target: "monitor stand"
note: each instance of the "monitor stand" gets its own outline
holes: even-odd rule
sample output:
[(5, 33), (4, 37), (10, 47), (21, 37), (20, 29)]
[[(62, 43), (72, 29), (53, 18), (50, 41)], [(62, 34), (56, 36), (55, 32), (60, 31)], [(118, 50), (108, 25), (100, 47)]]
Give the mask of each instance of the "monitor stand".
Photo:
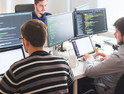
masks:
[[(58, 51), (59, 51), (63, 52), (67, 50), (63, 47), (63, 43), (60, 43), (62, 44), (58, 46), (58, 45), (53, 46), (53, 55), (59, 56), (58, 55)], [(60, 47), (59, 48), (59, 46), (60, 46)]]
[(62, 52), (66, 51), (67, 50), (63, 47), (63, 43), (61, 43), (60, 47), (61, 45), (60, 50)]
[(53, 46), (53, 55), (59, 56), (58, 55), (58, 47), (55, 46), (57, 45)]

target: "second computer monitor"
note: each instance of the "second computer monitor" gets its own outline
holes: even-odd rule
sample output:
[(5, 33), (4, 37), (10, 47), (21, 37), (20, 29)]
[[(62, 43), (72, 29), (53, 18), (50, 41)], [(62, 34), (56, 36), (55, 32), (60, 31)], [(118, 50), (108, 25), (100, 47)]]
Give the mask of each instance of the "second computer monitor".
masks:
[(2, 49), (14, 46), (21, 45), (22, 45), (22, 42), (18, 39), (21, 37), (21, 33), (20, 26), (25, 22), (31, 19), (32, 17), (32, 13), (30, 12), (27, 12), (23, 13), (12, 13), (0, 14), (0, 49)]
[(68, 12), (70, 13), (66, 13), (55, 15), (47, 16), (46, 21), (48, 29), (48, 46), (51, 46), (56, 45), (70, 39), (74, 37), (73, 21), (73, 17), (72, 12)]
[(75, 24), (75, 29), (76, 27), (75, 31), (75, 35), (76, 37), (78, 36), (87, 35), (94, 34), (103, 33), (108, 31), (107, 27), (106, 12), (105, 8), (99, 8), (97, 9), (92, 9), (86, 10), (76, 11), (74, 12)]

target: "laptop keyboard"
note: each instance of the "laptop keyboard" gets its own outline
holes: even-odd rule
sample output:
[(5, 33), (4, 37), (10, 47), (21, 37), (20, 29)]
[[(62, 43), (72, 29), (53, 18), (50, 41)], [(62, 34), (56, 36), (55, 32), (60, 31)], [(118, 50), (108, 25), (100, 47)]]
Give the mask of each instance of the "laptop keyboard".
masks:
[[(102, 61), (99, 59), (103, 57), (101, 56), (96, 56), (95, 58), (95, 53), (90, 54), (93, 56), (96, 61)], [(81, 56), (79, 59), (78, 57), (78, 61), (85, 61)]]

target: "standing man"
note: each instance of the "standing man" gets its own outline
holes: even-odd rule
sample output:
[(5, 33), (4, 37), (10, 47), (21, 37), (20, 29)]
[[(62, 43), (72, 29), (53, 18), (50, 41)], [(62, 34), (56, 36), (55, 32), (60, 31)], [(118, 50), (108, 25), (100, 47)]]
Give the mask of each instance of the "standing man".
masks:
[(47, 34), (47, 28), (45, 24), (41, 21), (36, 19), (33, 19), (28, 21), (21, 26), (21, 37), (23, 45), (27, 53), (28, 52), (29, 53), (29, 57), (26, 57), (26, 58), (16, 62), (12, 65), (4, 75), (3, 79), (1, 80), (0, 81), (0, 93), (5, 94), (5, 93), (10, 94), (16, 93), (27, 94), (68, 94), (68, 87), (72, 84), (74, 77), (73, 79), (73, 74), (68, 64), (63, 58), (51, 55), (45, 51), (44, 50), (44, 46), (43, 46), (45, 42)]
[[(107, 92), (107, 94), (114, 94), (114, 91), (116, 87), (117, 83), (120, 78), (124, 73), (124, 17), (123, 17), (119, 19), (114, 23), (115, 29), (116, 27), (116, 32), (114, 34), (116, 38), (118, 43), (120, 46), (118, 52), (114, 53), (110, 56), (105, 55), (107, 54), (101, 53), (97, 53), (96, 56), (100, 55), (104, 57), (100, 59), (105, 61), (102, 61), (98, 64), (93, 63), (94, 59), (91, 55), (88, 54), (82, 57), (86, 60), (86, 61), (84, 65), (85, 73), (86, 76), (92, 78), (94, 78), (95, 83), (102, 83), (111, 88)], [(104, 90), (103, 88), (97, 87), (96, 88), (96, 89), (98, 93), (99, 94), (103, 94)]]
[(45, 17), (52, 14), (44, 11), (46, 11), (46, 9), (48, 0), (34, 0), (34, 11), (32, 13), (32, 19), (38, 19), (44, 22), (45, 24)]

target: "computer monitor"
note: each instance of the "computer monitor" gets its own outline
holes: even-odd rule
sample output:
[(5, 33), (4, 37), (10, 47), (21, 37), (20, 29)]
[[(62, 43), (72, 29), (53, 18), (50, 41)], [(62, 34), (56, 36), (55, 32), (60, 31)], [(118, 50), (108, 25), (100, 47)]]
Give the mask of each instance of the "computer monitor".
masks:
[(23, 23), (31, 19), (32, 19), (32, 13), (30, 12), (26, 12), (24, 13), (14, 13), (0, 14), (0, 49), (3, 48), (14, 46), (21, 45), (22, 43), (20, 39), (19, 41), (20, 35), (21, 37), (21, 32), (20, 27)]
[(22, 46), (15, 46), (17, 47), (12, 47), (8, 49), (0, 50), (0, 74), (2, 74), (6, 72), (13, 63), (15, 63), (15, 62), (25, 58), (24, 52)]
[(51, 15), (46, 17), (46, 22), (48, 29), (48, 40), (47, 38), (48, 42), (48, 46), (53, 46), (68, 40), (74, 37), (74, 33), (73, 22), (73, 16), (72, 12), (67, 13), (59, 14), (55, 15)]
[(75, 24), (75, 29), (76, 27), (75, 31), (75, 35), (76, 37), (78, 36), (87, 35), (94, 34), (103, 33), (108, 31), (107, 25), (106, 14), (106, 9), (104, 8), (100, 8), (96, 9), (91, 9), (87, 10), (75, 11), (74, 14), (75, 22), (74, 20)]

